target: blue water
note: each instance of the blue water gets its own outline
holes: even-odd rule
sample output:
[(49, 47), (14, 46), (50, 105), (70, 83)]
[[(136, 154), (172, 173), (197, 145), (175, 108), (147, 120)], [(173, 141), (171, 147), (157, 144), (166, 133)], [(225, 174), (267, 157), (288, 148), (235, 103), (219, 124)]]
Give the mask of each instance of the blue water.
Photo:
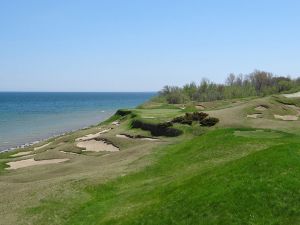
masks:
[(156, 93), (35, 93), (0, 92), (0, 151), (36, 141), (73, 130), (82, 128), (99, 122), (104, 120), (113, 114), (118, 108), (130, 108), (135, 107), (151, 98)]

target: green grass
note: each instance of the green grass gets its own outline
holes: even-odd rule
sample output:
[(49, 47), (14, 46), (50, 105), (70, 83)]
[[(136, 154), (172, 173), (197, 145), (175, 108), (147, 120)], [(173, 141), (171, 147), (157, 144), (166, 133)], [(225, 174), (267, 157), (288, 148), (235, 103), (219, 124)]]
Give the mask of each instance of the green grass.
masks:
[(0, 161), (0, 174), (4, 172), (6, 170), (4, 169), (8, 167), (6, 163), (6, 161)]
[(268, 130), (238, 130), (233, 133), (237, 136), (244, 137), (246, 137), (258, 139), (275, 138), (280, 138), (286, 135), (283, 134), (285, 133), (279, 132)]
[(88, 200), (76, 205), (76, 198), (70, 208), (59, 201), (49, 201), (32, 210), (30, 216), (34, 216), (34, 211), (43, 216), (37, 220), (37, 224), (55, 224), (51, 219), (51, 209), (63, 210), (62, 220), (56, 224), (78, 224), (82, 225), (91, 224), (241, 224), (298, 224), (300, 217), (299, 203), (300, 197), (300, 145), (299, 136), (287, 134), (280, 136), (256, 139), (249, 137), (236, 137), (234, 129), (218, 129), (178, 144), (172, 145), (156, 153), (156, 163), (137, 173), (126, 176), (104, 184), (88, 186), (82, 191), (89, 196)]

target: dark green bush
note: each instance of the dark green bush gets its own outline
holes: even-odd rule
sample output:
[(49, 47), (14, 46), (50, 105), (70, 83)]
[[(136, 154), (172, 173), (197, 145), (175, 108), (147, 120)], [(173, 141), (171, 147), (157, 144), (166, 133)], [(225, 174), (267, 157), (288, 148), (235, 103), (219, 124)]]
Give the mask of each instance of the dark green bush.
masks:
[(177, 117), (172, 120), (173, 123), (178, 123), (183, 124), (192, 125), (193, 120), (189, 119), (184, 116), (179, 116), (181, 117)]
[(175, 128), (172, 128), (172, 123), (170, 122), (154, 124), (145, 122), (140, 120), (133, 120), (131, 124), (132, 126), (132, 128), (141, 128), (139, 129), (150, 131), (152, 136), (162, 136), (173, 137), (178, 136), (182, 134), (182, 131)]
[(200, 120), (200, 124), (203, 126), (207, 126), (209, 127), (213, 126), (219, 122), (219, 119), (214, 117), (210, 117), (206, 118), (201, 121)]
[(192, 125), (193, 121), (199, 121), (199, 122), (206, 118), (209, 115), (203, 112), (194, 112), (192, 113), (186, 113), (185, 116), (183, 116), (177, 117), (172, 120), (173, 123), (178, 123), (183, 124)]
[(116, 112), (116, 115), (122, 116), (126, 116), (132, 113), (130, 110), (126, 110), (120, 109)]
[(193, 118), (191, 119), (194, 121), (201, 121), (207, 117), (208, 115), (207, 113), (201, 112), (193, 112), (192, 114), (191, 112), (189, 116)]

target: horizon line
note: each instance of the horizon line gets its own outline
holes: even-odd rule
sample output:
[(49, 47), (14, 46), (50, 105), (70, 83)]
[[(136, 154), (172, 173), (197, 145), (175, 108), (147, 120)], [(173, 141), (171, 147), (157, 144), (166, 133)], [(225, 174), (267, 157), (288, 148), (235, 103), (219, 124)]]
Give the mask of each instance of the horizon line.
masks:
[(0, 93), (155, 93), (160, 91), (0, 91)]

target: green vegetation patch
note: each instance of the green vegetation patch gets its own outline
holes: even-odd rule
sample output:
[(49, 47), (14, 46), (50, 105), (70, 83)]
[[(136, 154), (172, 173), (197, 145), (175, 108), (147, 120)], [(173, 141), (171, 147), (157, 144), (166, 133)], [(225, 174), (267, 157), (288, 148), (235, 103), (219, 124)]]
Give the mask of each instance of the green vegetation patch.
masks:
[(203, 112), (194, 112), (192, 113), (187, 113), (183, 116), (176, 117), (170, 122), (174, 123), (177, 123), (189, 125), (192, 125), (194, 121), (197, 122), (198, 122), (203, 126), (209, 126), (207, 127), (213, 126), (220, 121), (218, 120), (220, 119), (212, 117), (208, 117), (208, 114)]

